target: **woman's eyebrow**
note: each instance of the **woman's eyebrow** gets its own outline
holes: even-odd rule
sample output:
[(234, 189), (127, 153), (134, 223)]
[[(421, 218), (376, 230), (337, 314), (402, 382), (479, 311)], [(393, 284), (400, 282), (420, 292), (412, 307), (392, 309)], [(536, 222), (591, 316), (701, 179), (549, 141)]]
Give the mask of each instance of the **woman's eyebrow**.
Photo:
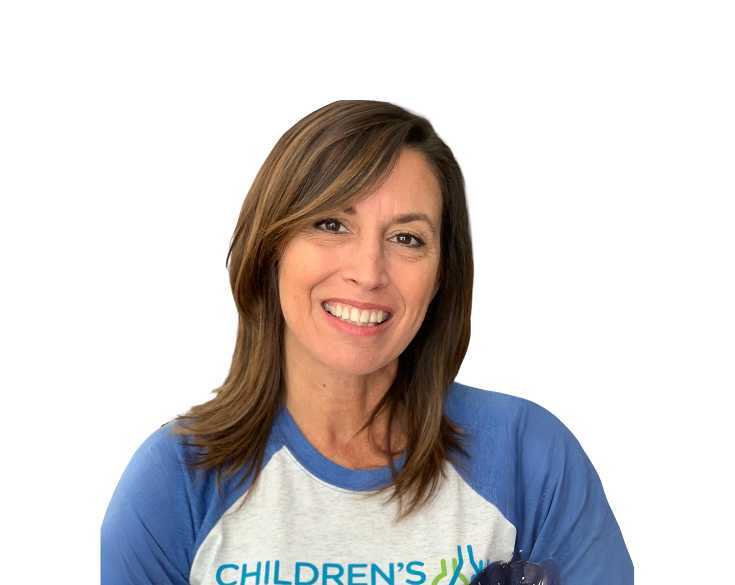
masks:
[[(427, 214), (420, 212), (410, 212), (412, 213), (399, 214), (394, 217), (392, 223), (398, 224), (407, 223), (415, 221), (423, 221), (427, 223), (432, 235), (436, 235), (434, 226), (430, 218)], [(353, 207), (349, 207), (343, 210), (345, 214), (352, 215), (357, 214)]]

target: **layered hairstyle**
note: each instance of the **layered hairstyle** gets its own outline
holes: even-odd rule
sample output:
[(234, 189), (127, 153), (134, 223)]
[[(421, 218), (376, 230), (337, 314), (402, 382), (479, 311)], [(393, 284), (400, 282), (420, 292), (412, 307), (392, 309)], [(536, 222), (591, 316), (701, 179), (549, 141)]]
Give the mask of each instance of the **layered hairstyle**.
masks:
[[(390, 434), (399, 407), (405, 414), (407, 448), (403, 468), (397, 472), (393, 459), (394, 451), (378, 449), (389, 457), (392, 482), (368, 496), (393, 488), (389, 501), (398, 498), (399, 521), (427, 502), (433, 495), (451, 452), (469, 456), (462, 444), (464, 430), (444, 415), (444, 399), (461, 365), (469, 343), (473, 280), (473, 257), (463, 175), (453, 155), (426, 118), (388, 102), (369, 100), (339, 100), (320, 108), (301, 119), (281, 136), (260, 168), (242, 206), (226, 260), (232, 290), (239, 317), (236, 341), (229, 372), (222, 385), (212, 391), (216, 396), (176, 417), (173, 432), (186, 437), (185, 444), (193, 448), (186, 464), (195, 469), (216, 469), (216, 485), (220, 490), (220, 475), (231, 476), (245, 469), (241, 482), (255, 472), (243, 504), (252, 491), (263, 467), (267, 442), (280, 407), (285, 404), (283, 339), (285, 323), (279, 301), (278, 262), (288, 239), (325, 213), (342, 210), (372, 193), (390, 173), (404, 147), (423, 153), (441, 187), (442, 203), (439, 287), (414, 338), (399, 357), (396, 377), (359, 432), (369, 427), (384, 410), (388, 408), (388, 446), (393, 445)], [(411, 499), (404, 511), (404, 499)]]

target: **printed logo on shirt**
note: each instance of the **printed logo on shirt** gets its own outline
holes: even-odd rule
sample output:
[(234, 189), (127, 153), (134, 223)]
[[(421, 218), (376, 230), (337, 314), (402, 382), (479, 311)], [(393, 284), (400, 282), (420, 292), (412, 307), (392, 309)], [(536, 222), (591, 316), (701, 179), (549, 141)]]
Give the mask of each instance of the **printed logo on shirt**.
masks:
[(382, 565), (375, 563), (334, 563), (326, 562), (318, 564), (307, 561), (298, 561), (294, 563), (292, 572), (293, 579), (281, 578), (285, 571), (279, 560), (272, 560), (240, 563), (230, 562), (220, 564), (215, 573), (215, 585), (468, 585), (474, 576), (492, 561), (475, 558), (471, 545), (466, 545), (467, 559), (464, 558), (462, 547), (458, 544), (456, 557), (443, 558), (429, 562), (414, 560), (407, 562), (392, 562), (387, 565)]

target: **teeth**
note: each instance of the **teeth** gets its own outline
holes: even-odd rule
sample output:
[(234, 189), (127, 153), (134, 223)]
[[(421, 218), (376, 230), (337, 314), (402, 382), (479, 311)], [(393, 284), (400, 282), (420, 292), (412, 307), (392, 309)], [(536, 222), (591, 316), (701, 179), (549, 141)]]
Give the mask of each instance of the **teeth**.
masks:
[(323, 307), (331, 314), (341, 319), (357, 325), (368, 326), (371, 324), (377, 324), (387, 320), (390, 314), (380, 310), (362, 310), (346, 305), (339, 304), (331, 305), (327, 303), (323, 303)]

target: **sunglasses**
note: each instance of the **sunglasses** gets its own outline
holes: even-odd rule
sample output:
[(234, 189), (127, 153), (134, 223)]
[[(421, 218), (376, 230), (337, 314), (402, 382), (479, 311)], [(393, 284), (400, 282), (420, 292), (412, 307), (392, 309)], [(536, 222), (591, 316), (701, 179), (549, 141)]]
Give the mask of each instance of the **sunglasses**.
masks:
[(558, 572), (553, 564), (548, 561), (538, 564), (514, 558), (509, 562), (492, 562), (472, 578), (470, 585), (559, 585)]

